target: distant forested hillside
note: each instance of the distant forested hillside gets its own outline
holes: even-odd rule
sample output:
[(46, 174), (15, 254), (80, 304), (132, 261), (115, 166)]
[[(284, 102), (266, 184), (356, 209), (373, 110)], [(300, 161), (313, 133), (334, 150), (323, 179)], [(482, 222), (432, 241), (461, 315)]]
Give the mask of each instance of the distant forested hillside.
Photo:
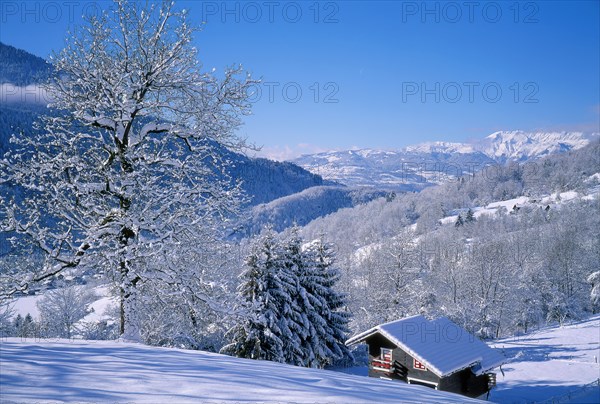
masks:
[(248, 218), (239, 226), (236, 235), (246, 237), (258, 234), (266, 225), (270, 226), (276, 231), (280, 232), (294, 225), (303, 226), (316, 219), (333, 213), (343, 208), (350, 208), (385, 196), (389, 197), (390, 193), (369, 188), (355, 189), (343, 187), (339, 186), (324, 186), (312, 187), (300, 192), (296, 193), (253, 207), (249, 213)]
[(46, 81), (51, 71), (51, 65), (41, 58), (31, 54), (25, 51), (0, 42), (0, 83), (11, 83), (17, 86), (26, 86), (32, 84), (38, 84)]

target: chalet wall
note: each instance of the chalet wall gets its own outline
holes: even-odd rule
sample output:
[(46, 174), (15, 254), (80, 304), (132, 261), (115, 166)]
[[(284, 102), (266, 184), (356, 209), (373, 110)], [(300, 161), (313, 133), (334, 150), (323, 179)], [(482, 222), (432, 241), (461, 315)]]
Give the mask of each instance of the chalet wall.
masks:
[[(381, 335), (379, 334), (374, 334), (366, 339), (365, 341), (368, 345), (369, 363), (375, 357), (379, 357), (381, 352), (381, 348), (395, 349), (396, 345)], [(407, 381), (401, 374), (397, 374), (386, 372), (376, 370), (369, 366), (369, 377), (382, 378)], [(392, 352), (392, 356), (394, 355)]]
[(462, 394), (464, 394), (468, 387), (469, 374), (473, 375), (469, 369), (465, 369), (442, 379), (438, 388), (442, 390)]
[(368, 376), (370, 377), (377, 378), (381, 378), (395, 380), (406, 382), (406, 379), (397, 374), (393, 373), (390, 373), (379, 371), (370, 367), (369, 366)]
[(407, 369), (407, 378), (413, 378), (422, 380), (436, 384), (440, 382), (440, 378), (434, 373), (428, 369), (424, 370), (415, 369), (414, 366), (413, 357), (401, 349), (396, 347), (393, 351), (393, 359), (398, 362)]
[(442, 379), (439, 388), (441, 390), (462, 394), (471, 397), (478, 397), (488, 392), (488, 378), (486, 374), (479, 376), (474, 375), (470, 369), (465, 369), (446, 378)]
[(370, 357), (376, 357), (380, 355), (381, 348), (395, 349), (396, 345), (380, 334), (374, 334), (366, 339), (365, 342), (368, 346), (369, 354)]

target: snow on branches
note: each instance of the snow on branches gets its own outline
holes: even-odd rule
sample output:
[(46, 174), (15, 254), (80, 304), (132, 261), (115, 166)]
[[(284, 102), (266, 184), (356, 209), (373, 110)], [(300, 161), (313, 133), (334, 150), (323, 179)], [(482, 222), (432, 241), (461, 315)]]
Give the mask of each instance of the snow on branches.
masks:
[(238, 67), (225, 70), (222, 78), (202, 71), (192, 39), (195, 28), (188, 23), (185, 12), (178, 12), (169, 0), (157, 5), (118, 0), (115, 8), (100, 17), (91, 17), (70, 36), (63, 51), (53, 57), (54, 75), (47, 86), (52, 98), (51, 115), (41, 119), (41, 135), (27, 138), (14, 136), (12, 141), (20, 147), (1, 161), (0, 182), (14, 184), (13, 189), (27, 190), (26, 201), (17, 192), (1, 198), (0, 229), (21, 235), (16, 241), (33, 243), (46, 257), (43, 268), (25, 268), (9, 280), (3, 280), (3, 296), (25, 291), (31, 284), (52, 278), (67, 271), (83, 270), (106, 275), (120, 286), (122, 300), (121, 333), (135, 314), (128, 311), (140, 285), (151, 280), (171, 285), (186, 277), (172, 274), (187, 269), (145, 265), (149, 262), (165, 262), (185, 244), (198, 246), (214, 242), (215, 236), (224, 219), (235, 212), (239, 188), (226, 172), (227, 161), (220, 159), (222, 147), (240, 148), (244, 143), (233, 134), (243, 115), (249, 113), (248, 87), (255, 82)]

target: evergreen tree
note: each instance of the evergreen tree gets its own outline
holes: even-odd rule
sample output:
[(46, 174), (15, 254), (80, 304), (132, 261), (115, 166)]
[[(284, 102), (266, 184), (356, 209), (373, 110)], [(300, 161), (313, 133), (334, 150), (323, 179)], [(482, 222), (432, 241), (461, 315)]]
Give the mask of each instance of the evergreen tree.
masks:
[(34, 322), (32, 317), (29, 313), (23, 318), (19, 313), (15, 318), (13, 322), (13, 326), (18, 337), (25, 338), (33, 336), (34, 326)]
[[(349, 353), (344, 344), (348, 330), (349, 314), (341, 310), (345, 305), (345, 297), (331, 289), (339, 279), (339, 272), (331, 267), (334, 261), (334, 255), (330, 246), (318, 240), (303, 248), (304, 243), (299, 234), (299, 228), (293, 227), (285, 243), (284, 257), (286, 272), (297, 279), (296, 291), (291, 291), (290, 296), (296, 301), (291, 304), (293, 310), (289, 312), (289, 323), (293, 328), (295, 335), (301, 336), (300, 346), (292, 345), (285, 362), (308, 367), (322, 367), (333, 360), (340, 359)], [(289, 341), (294, 345), (299, 341)]]
[(15, 335), (19, 337), (23, 337), (22, 332), (23, 322), (23, 318), (21, 314), (19, 314), (14, 318), (13, 323), (13, 328)]
[(314, 355), (308, 348), (306, 343), (313, 326), (309, 317), (309, 313), (314, 310), (309, 296), (303, 285), (301, 280), (305, 275), (307, 269), (302, 250), (303, 241), (299, 235), (299, 228), (294, 225), (287, 239), (283, 241), (281, 259), (282, 266), (281, 275), (286, 290), (290, 299), (286, 304), (283, 314), (289, 327), (290, 334), (285, 338), (284, 346), (285, 362), (299, 366), (306, 366)]
[(333, 266), (335, 261), (335, 254), (331, 245), (326, 243), (320, 238), (311, 244), (305, 253), (307, 263), (306, 267), (305, 276), (300, 277), (300, 282), (311, 302), (313, 310), (308, 312), (312, 332), (307, 341), (313, 356), (306, 366), (313, 367), (322, 367), (334, 360), (338, 360), (344, 357), (351, 357), (349, 350), (344, 343), (350, 330), (348, 326), (350, 315), (345, 309), (347, 303), (345, 295), (336, 291), (334, 287), (340, 279), (339, 270)]
[(260, 238), (254, 250), (246, 260), (246, 270), (240, 275), (241, 283), (237, 290), (245, 316), (229, 333), (232, 338), (232, 342), (221, 350), (222, 352), (245, 358), (269, 360), (279, 362), (284, 362), (282, 331), (286, 328), (283, 322), (282, 314), (283, 300), (289, 300), (279, 278), (279, 255), (273, 232), (268, 228)]
[(23, 333), (25, 337), (33, 337), (35, 332), (35, 324), (33, 319), (30, 313), (27, 313), (27, 314), (24, 319), (23, 324)]
[(465, 224), (464, 223), (462, 216), (459, 214), (455, 223), (455, 227), (459, 227)]
[(246, 261), (247, 268), (242, 274), (238, 292), (245, 315), (237, 325), (228, 332), (233, 342), (223, 348), (222, 352), (245, 358), (262, 359), (309, 367), (322, 367), (333, 360), (340, 359), (350, 354), (344, 343), (348, 330), (349, 314), (343, 310), (346, 304), (345, 296), (334, 291), (333, 287), (339, 279), (339, 272), (332, 267), (334, 256), (330, 247), (319, 240), (304, 250), (298, 228), (294, 228), (285, 240), (278, 242), (270, 229), (263, 233), (257, 246)]

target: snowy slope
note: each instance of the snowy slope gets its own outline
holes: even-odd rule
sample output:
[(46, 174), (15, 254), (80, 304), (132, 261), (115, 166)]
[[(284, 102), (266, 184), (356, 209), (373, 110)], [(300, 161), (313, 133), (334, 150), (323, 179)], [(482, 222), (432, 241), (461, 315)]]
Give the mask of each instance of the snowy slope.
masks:
[[(33, 84), (44, 82), (48, 78), (51, 71), (51, 66), (43, 59), (27, 52), (6, 44), (0, 42), (0, 83), (10, 83), (17, 86), (27, 86)], [(14, 92), (15, 88), (11, 88), (10, 92)], [(5, 97), (3, 101), (7, 100)]]
[(491, 400), (500, 403), (522, 403), (552, 399), (556, 402), (589, 403), (600, 403), (600, 387), (582, 387), (598, 380), (600, 376), (600, 315), (587, 320), (562, 327), (547, 328), (524, 336), (501, 340), (494, 345), (510, 358), (509, 363), (503, 366), (504, 376), (497, 374), (497, 388), (491, 392)]
[[(552, 209), (560, 208), (562, 204), (580, 200), (600, 200), (600, 187), (594, 186), (586, 190), (586, 192), (568, 191), (532, 198), (533, 197), (522, 196), (508, 200), (492, 202), (485, 206), (472, 208), (474, 216), (477, 219), (483, 215), (494, 216), (500, 212), (511, 213), (516, 206), (517, 209), (526, 208), (544, 208), (548, 207)], [(440, 223), (445, 225), (456, 223), (459, 213), (464, 219), (467, 211), (464, 209), (459, 212), (452, 212), (453, 214), (440, 219)]]
[(411, 386), (396, 382), (351, 375), (330, 371), (302, 368), (262, 361), (245, 360), (206, 352), (152, 347), (132, 343), (75, 341), (21, 341), (16, 338), (0, 342), (0, 402), (8, 404), (14, 402), (124, 402), (169, 403), (215, 402), (342, 403), (476, 403), (480, 401), (419, 386)]
[[(227, 402), (257, 402), (398, 403), (456, 403), (481, 402), (417, 386), (330, 371), (301, 368), (269, 362), (245, 360), (206, 352), (152, 347), (132, 343), (54, 340), (44, 341), (5, 339), (0, 341), (0, 403), (27, 402), (144, 402), (148, 403)], [(562, 403), (600, 403), (600, 388), (588, 385), (600, 377), (600, 315), (590, 319), (562, 327), (551, 327), (523, 336), (501, 340), (493, 345), (509, 358), (509, 363), (503, 366), (504, 376), (498, 371), (496, 388), (491, 393), (491, 401), (499, 403), (551, 402)]]

